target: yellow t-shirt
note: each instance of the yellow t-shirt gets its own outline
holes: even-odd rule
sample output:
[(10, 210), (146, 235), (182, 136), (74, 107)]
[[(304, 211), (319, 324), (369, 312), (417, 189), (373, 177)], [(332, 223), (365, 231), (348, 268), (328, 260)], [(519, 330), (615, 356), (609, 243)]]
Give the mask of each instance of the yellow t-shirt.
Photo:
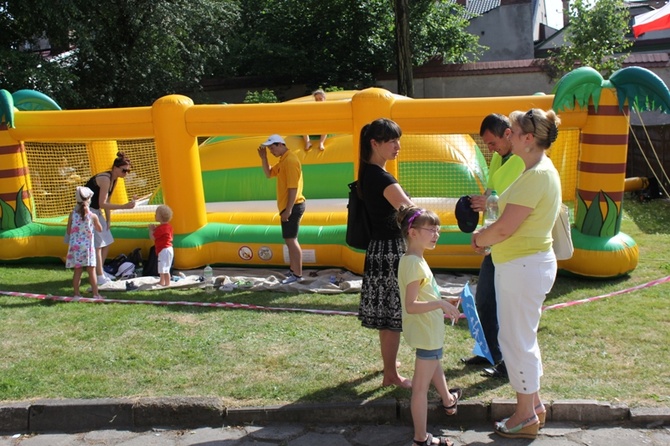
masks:
[(420, 281), (420, 286), (418, 300), (423, 301), (432, 301), (441, 299), (440, 292), (431, 270), (424, 258), (406, 254), (400, 258), (398, 270), (398, 280), (402, 309), (402, 317), (403, 335), (408, 344), (413, 348), (432, 350), (442, 348), (444, 343), (445, 330), (444, 323), (444, 313), (440, 308), (426, 313), (410, 314), (406, 312), (406, 295), (407, 285), (416, 281)]
[(502, 242), (493, 245), (491, 250), (492, 260), (497, 264), (534, 254), (540, 252), (549, 251), (552, 247), (552, 239), (551, 232), (558, 213), (561, 200), (561, 192), (560, 177), (551, 160), (545, 156), (538, 164), (526, 171), (500, 195), (499, 202), (500, 214), (502, 215), (507, 204), (514, 204), (526, 207), (532, 208), (531, 212), (512, 235)]
[(301, 164), (297, 156), (288, 149), (279, 159), (278, 163), (271, 167), (270, 172), (270, 177), (277, 177), (277, 205), (280, 212), (286, 209), (288, 198), (288, 189), (297, 189), (295, 204), (301, 203), (305, 201), (303, 194), (303, 179), (302, 175)]
[(498, 195), (502, 194), (521, 174), (525, 169), (525, 165), (522, 159), (514, 154), (510, 156), (504, 164), (503, 159), (496, 151), (492, 157), (489, 169), (489, 179), (487, 185), (487, 189), (496, 191)]

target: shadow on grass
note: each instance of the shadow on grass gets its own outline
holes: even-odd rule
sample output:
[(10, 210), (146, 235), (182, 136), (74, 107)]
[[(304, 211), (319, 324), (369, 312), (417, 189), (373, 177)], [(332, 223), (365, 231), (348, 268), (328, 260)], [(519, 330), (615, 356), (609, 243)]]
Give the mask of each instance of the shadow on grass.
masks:
[(371, 400), (371, 401), (389, 398), (406, 398), (410, 395), (409, 391), (395, 387), (380, 388), (362, 392), (357, 389), (368, 381), (375, 380), (381, 384), (382, 378), (382, 371), (369, 373), (356, 379), (340, 382), (333, 386), (325, 387), (304, 396), (296, 401), (296, 404), (311, 404), (319, 402), (347, 402), (363, 400)]
[[(405, 401), (409, 401), (411, 397), (411, 390), (392, 386), (384, 388), (380, 387), (366, 391), (359, 391), (360, 387), (371, 380), (378, 381), (381, 386), (383, 372), (371, 373), (356, 379), (340, 382), (331, 386), (324, 387), (297, 400), (294, 404), (337, 403), (372, 401), (378, 401), (388, 399), (393, 399)], [(507, 379), (493, 378), (482, 378), (482, 380), (463, 389), (464, 400), (478, 399), (482, 395), (508, 384)], [(479, 374), (481, 366), (477, 367), (469, 367), (460, 368), (445, 368), (445, 374), (448, 383), (459, 382), (461, 378), (475, 373)], [(433, 399), (434, 395), (429, 398)]]
[(624, 204), (624, 211), (637, 226), (639, 230), (647, 234), (670, 234), (670, 200), (666, 199), (655, 199), (647, 202), (642, 202), (634, 200), (627, 200)]
[(583, 278), (569, 275), (565, 275), (560, 272), (552, 288), (545, 301), (545, 305), (561, 302), (562, 297), (575, 291), (575, 290), (588, 291), (588, 297), (597, 296), (603, 294), (603, 285), (618, 287), (616, 289), (622, 289), (628, 286), (627, 282), (630, 280), (630, 276), (627, 275), (615, 278)]

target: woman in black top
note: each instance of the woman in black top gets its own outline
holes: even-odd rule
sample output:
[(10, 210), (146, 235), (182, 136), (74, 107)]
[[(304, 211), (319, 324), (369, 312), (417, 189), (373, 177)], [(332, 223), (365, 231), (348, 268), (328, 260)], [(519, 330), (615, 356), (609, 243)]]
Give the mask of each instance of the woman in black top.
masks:
[(360, 159), (358, 176), (359, 192), (363, 197), (371, 224), (371, 240), (366, 252), (359, 310), (359, 318), (363, 326), (379, 330), (380, 343), (384, 369), (383, 386), (396, 385), (406, 388), (411, 388), (411, 380), (400, 376), (397, 369), (397, 357), (402, 329), (402, 312), (397, 277), (398, 263), (406, 248), (399, 228), (395, 219), (396, 210), (402, 205), (407, 206), (414, 205), (392, 175), (385, 170), (386, 162), (397, 158), (400, 148), (399, 139), (403, 132), (393, 120), (382, 118), (364, 126), (361, 131), (360, 144)]
[(119, 177), (125, 178), (127, 174), (131, 171), (131, 165), (130, 161), (123, 152), (118, 152), (111, 169), (107, 171), (99, 173), (90, 178), (85, 185), (94, 192), (90, 206), (91, 211), (97, 215), (103, 228), (102, 232), (95, 231), (94, 239), (94, 243), (96, 250), (96, 269), (98, 285), (103, 285), (110, 281), (104, 274), (103, 266), (109, 250), (109, 245), (114, 242), (110, 229), (111, 219), (111, 210), (116, 209), (131, 209), (135, 207), (135, 198), (124, 205), (114, 204), (109, 202), (117, 181)]

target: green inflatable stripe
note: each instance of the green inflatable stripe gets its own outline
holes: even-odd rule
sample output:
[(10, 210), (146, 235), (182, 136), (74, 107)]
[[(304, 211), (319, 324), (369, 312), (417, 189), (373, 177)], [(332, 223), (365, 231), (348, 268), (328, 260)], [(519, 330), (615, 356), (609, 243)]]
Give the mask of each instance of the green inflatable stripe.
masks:
[[(190, 234), (182, 235), (175, 235), (173, 242), (175, 248), (198, 248), (208, 243), (223, 242), (246, 244), (250, 243), (267, 244), (271, 243), (284, 244), (280, 225), (241, 225), (222, 223), (210, 223), (202, 228)], [(346, 225), (334, 225), (332, 226), (301, 226), (299, 234), (299, 239), (302, 244), (321, 245), (341, 245), (345, 247)], [(20, 238), (36, 236), (45, 236), (63, 238), (65, 231), (65, 226), (46, 225), (37, 223), (32, 223), (19, 228), (0, 232), (0, 239), (7, 238)], [(455, 226), (443, 226), (444, 231), (438, 241), (438, 245), (469, 245), (471, 235), (463, 233)], [(147, 223), (143, 223), (144, 227), (112, 227), (112, 233), (115, 239), (122, 240), (148, 240)]]
[[(281, 227), (277, 225), (237, 225), (221, 223), (211, 223), (191, 234), (174, 237), (174, 246), (181, 248), (192, 248), (199, 247), (211, 242), (250, 243), (269, 243), (284, 244), (281, 234)], [(334, 225), (332, 226), (301, 226), (299, 234), (300, 244), (325, 245), (333, 244), (345, 246), (346, 225)], [(445, 227), (449, 232), (443, 232), (439, 240), (438, 245), (469, 245), (471, 235), (460, 232), (456, 226)]]
[[(268, 180), (261, 169), (259, 160), (259, 167), (212, 171), (204, 171), (202, 176), (206, 202), (252, 201), (261, 200), (276, 200), (276, 179)], [(303, 165), (303, 173), (304, 195), (309, 199), (342, 198), (349, 196), (347, 184), (353, 180), (353, 163), (335, 163), (326, 165)]]
[(625, 247), (632, 247), (636, 246), (636, 242), (631, 237), (621, 231), (613, 237), (602, 237), (587, 235), (580, 232), (572, 227), (571, 234), (574, 247), (577, 248), (589, 251), (608, 252), (615, 252), (620, 250)]
[(462, 164), (443, 162), (435, 162), (417, 161), (415, 162), (402, 162), (399, 166), (400, 183), (410, 196), (417, 197), (440, 197), (457, 198), (463, 195), (476, 194), (481, 193), (480, 187), (474, 174), (471, 169)]
[(334, 163), (327, 165), (303, 165), (304, 185), (304, 195), (309, 199), (347, 198), (349, 190), (347, 185), (353, 181), (354, 177), (354, 168), (353, 163)]
[(220, 142), (236, 139), (241, 137), (237, 136), (231, 135), (223, 135), (221, 136), (217, 136), (211, 137), (205, 140), (200, 146), (201, 147), (214, 144)]
[(242, 168), (226, 170), (210, 171), (203, 171), (202, 176), (206, 202), (248, 201), (259, 200), (271, 200), (276, 199), (275, 183), (267, 180), (259, 164), (259, 168)]

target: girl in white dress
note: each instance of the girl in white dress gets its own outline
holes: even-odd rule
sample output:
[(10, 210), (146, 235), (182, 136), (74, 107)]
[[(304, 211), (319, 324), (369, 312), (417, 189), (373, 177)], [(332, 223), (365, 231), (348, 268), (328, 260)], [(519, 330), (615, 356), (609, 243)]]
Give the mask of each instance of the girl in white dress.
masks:
[(83, 270), (86, 267), (94, 298), (103, 298), (99, 294), (95, 271), (96, 263), (96, 254), (94, 244), (94, 231), (102, 232), (102, 227), (97, 216), (90, 211), (89, 207), (93, 191), (87, 187), (81, 187), (76, 188), (76, 205), (68, 220), (67, 231), (69, 238), (69, 246), (66, 261), (66, 268), (74, 268), (73, 287), (75, 299), (80, 297), (80, 283)]

